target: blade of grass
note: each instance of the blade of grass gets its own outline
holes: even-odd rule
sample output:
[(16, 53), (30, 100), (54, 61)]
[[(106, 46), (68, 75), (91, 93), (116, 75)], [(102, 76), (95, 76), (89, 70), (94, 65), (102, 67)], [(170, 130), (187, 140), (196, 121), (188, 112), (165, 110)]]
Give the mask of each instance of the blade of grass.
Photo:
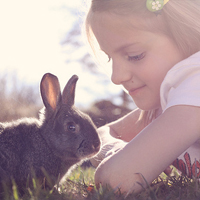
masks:
[[(135, 173), (141, 176), (145, 182), (150, 193), (150, 198), (151, 196), (152, 200), (158, 200), (156, 194), (155, 193), (151, 188), (149, 184), (145, 178), (141, 173)], [(142, 186), (141, 182), (140, 184), (137, 182), (140, 186)], [(144, 188), (144, 187), (143, 186), (143, 188)]]

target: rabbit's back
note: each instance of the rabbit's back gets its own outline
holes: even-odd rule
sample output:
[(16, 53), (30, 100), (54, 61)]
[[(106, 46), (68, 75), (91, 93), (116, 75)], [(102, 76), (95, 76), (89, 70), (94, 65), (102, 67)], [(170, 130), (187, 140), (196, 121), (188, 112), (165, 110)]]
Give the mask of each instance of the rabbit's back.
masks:
[(38, 133), (39, 133), (40, 121), (36, 119), (25, 118), (19, 120), (7, 123), (0, 123), (0, 152), (8, 152), (9, 150), (16, 154), (21, 153), (23, 153), (28, 147), (28, 149), (31, 148), (31, 142), (34, 137), (37, 137)]
[(19, 183), (23, 179), (27, 179), (28, 176), (33, 168), (35, 169), (40, 168), (43, 162), (45, 162), (45, 156), (49, 156), (44, 154), (48, 154), (48, 150), (44, 151), (45, 146), (44, 145), (45, 142), (43, 140), (40, 133), (40, 122), (36, 119), (24, 119), (14, 122), (0, 124), (0, 161), (1, 159), (0, 166), (0, 181), (9, 180), (12, 176), (16, 181), (19, 180)]

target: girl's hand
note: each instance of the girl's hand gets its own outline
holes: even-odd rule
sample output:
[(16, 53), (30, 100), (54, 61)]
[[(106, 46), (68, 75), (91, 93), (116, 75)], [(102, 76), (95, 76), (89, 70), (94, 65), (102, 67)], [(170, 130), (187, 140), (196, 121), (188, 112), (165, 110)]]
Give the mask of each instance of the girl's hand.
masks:
[(103, 160), (107, 157), (112, 155), (122, 148), (131, 140), (144, 128), (144, 124), (142, 121), (138, 121), (139, 116), (141, 111), (138, 109), (136, 109), (122, 118), (116, 121), (99, 128), (98, 127), (98, 132), (101, 139), (101, 149), (99, 153), (94, 157), (90, 159), (91, 162), (94, 167), (97, 167), (101, 162)]
[[(107, 144), (103, 146), (106, 146), (104, 147), (105, 149), (109, 149), (108, 151), (106, 152), (105, 157), (105, 158), (114, 154), (118, 151), (124, 148), (124, 146), (128, 143), (121, 140), (118, 141), (117, 141), (111, 144)], [(108, 148), (112, 146), (112, 148), (110, 148), (110, 149)]]
[(113, 141), (109, 143), (104, 144), (101, 149), (99, 153), (94, 157), (90, 160), (93, 166), (96, 167), (101, 163), (101, 161), (105, 159), (105, 158), (114, 154), (118, 151), (122, 149), (122, 148), (128, 143), (118, 139), (114, 139), (117, 141)]

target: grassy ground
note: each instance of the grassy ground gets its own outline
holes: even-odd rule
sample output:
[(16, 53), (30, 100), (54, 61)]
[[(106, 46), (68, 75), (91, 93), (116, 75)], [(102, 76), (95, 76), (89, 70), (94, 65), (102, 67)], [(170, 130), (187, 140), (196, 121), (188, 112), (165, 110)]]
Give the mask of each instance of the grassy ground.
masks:
[(94, 185), (94, 168), (89, 168), (84, 170), (79, 167), (71, 173), (71, 174), (61, 187), (57, 188), (53, 188), (50, 190), (47, 189), (45, 190), (36, 185), (33, 190), (27, 189), (25, 194), (22, 198), (18, 194), (15, 185), (13, 187), (13, 193), (5, 192), (2, 199), (9, 200), (42, 200), (46, 199), (51, 200), (121, 200), (125, 199), (130, 200), (195, 200), (200, 199), (200, 185), (198, 179), (190, 179), (186, 177), (175, 174), (175, 175), (169, 178), (163, 174), (154, 181), (151, 186), (149, 186), (140, 193), (136, 195), (132, 194), (126, 196), (118, 191), (114, 191), (108, 187), (104, 188), (101, 187), (98, 191)]

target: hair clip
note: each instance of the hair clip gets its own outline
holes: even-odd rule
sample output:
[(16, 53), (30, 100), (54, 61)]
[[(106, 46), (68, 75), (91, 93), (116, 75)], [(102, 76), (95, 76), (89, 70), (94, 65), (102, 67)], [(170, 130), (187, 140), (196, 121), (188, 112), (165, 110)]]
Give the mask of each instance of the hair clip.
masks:
[(162, 9), (164, 6), (169, 0), (147, 0), (146, 2), (146, 6), (149, 11), (154, 12), (162, 10)]

